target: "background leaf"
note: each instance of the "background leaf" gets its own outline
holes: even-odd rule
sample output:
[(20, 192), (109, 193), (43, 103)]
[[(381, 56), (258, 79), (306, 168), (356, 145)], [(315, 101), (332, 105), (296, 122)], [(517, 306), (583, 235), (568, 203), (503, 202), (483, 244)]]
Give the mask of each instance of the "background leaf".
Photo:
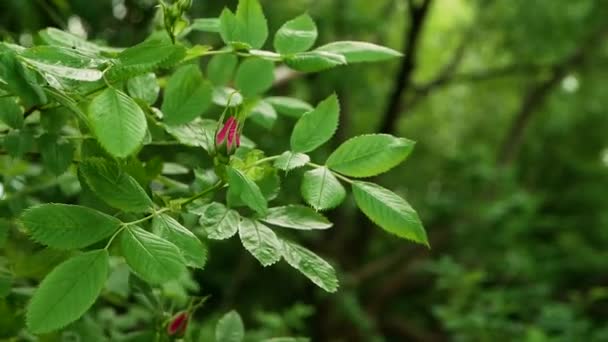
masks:
[(306, 102), (296, 98), (276, 96), (265, 98), (265, 101), (271, 104), (276, 110), (280, 114), (295, 118), (299, 118), (305, 113), (313, 110), (315, 108)]
[(363, 213), (371, 219), (375, 223), (387, 231), (400, 237), (408, 239), (428, 246), (427, 235), (417, 214), (411, 206), (402, 198), (390, 191), (378, 185), (367, 182), (353, 182), (353, 192), (356, 203)]
[(237, 56), (230, 54), (220, 54), (212, 57), (209, 61), (207, 68), (207, 75), (210, 81), (215, 85), (220, 86), (227, 85), (231, 81), (237, 66), (238, 62)]
[(236, 311), (232, 310), (224, 315), (218, 322), (216, 326), (215, 333), (215, 338), (216, 342), (240, 342), (243, 340), (245, 332), (244, 327), (242, 320), (240, 316)]
[(89, 106), (89, 117), (95, 134), (102, 147), (115, 157), (124, 158), (134, 153), (137, 148), (141, 145), (147, 130), (147, 124), (144, 112), (140, 108), (135, 101), (122, 92), (110, 87), (105, 90), (93, 99)]
[(38, 139), (39, 147), (45, 168), (53, 174), (58, 176), (64, 173), (70, 166), (73, 160), (75, 149), (74, 145), (70, 142), (66, 140), (58, 140), (57, 135), (45, 134)]
[(398, 165), (406, 159), (413, 149), (415, 143), (410, 140), (402, 138), (398, 138), (385, 134), (372, 134), (355, 137), (348, 140), (336, 149), (329, 157), (326, 162), (327, 167), (342, 174), (353, 177), (371, 177), (387, 171)]
[(295, 126), (291, 136), (291, 147), (293, 152), (309, 152), (314, 150), (329, 140), (334, 134), (337, 129), (338, 125), (340, 107), (337, 96), (334, 94), (323, 101), (312, 111), (305, 113), (298, 121)]
[(0, 99), (0, 121), (12, 128), (19, 129), (23, 127), (24, 118), (22, 109), (15, 101), (15, 97), (5, 97)]
[(66, 204), (42, 204), (28, 209), (23, 213), (20, 219), (21, 223), (26, 227), (35, 241), (57, 249), (74, 249), (86, 247), (109, 236), (118, 229), (121, 223), (118, 219), (86, 207)]
[(109, 259), (107, 250), (96, 250), (72, 258), (57, 266), (42, 282), (34, 294), (27, 308), (27, 324), (30, 331), (36, 334), (46, 333), (57, 330), (78, 319), (92, 306), (102, 290), (108, 275)]

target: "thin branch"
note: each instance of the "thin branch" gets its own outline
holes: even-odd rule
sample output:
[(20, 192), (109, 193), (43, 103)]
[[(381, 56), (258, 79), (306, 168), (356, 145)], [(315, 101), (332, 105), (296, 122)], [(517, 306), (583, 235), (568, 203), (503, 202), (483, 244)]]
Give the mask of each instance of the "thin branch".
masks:
[(412, 87), (412, 76), (416, 65), (417, 47), (432, 0), (423, 0), (422, 4), (416, 7), (413, 0), (409, 0), (408, 3), (410, 18), (410, 28), (405, 38), (404, 56), (395, 80), (393, 91), (391, 95), (380, 126), (380, 132), (387, 133), (393, 133), (401, 110), (402, 96)]

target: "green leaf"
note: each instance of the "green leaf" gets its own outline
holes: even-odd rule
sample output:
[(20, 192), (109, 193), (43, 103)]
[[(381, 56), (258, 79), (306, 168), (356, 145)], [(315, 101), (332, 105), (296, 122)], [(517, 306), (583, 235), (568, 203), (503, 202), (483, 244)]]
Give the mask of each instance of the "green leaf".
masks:
[(186, 145), (186, 146), (201, 147), (209, 152), (213, 151), (215, 138), (214, 138), (217, 122), (213, 120), (205, 119), (195, 119), (195, 120), (187, 124), (179, 126), (165, 126), (166, 131), (173, 136), (182, 144)]
[(127, 89), (129, 94), (134, 98), (142, 100), (150, 105), (154, 104), (157, 100), (159, 95), (160, 88), (157, 81), (156, 75), (153, 73), (146, 73), (129, 79), (127, 82)]
[(112, 68), (110, 68), (106, 74), (110, 80), (121, 80), (130, 78), (134, 76), (150, 72), (160, 68), (167, 68), (175, 65), (181, 61), (186, 56), (186, 49), (182, 45), (174, 44), (168, 39), (153, 38), (126, 49), (119, 54), (115, 63)]
[(61, 63), (50, 64), (33, 59), (25, 58), (23, 60), (28, 64), (39, 70), (41, 72), (46, 73), (63, 78), (79, 81), (93, 82), (102, 79), (103, 73), (97, 69), (85, 68), (76, 68), (60, 64)]
[(409, 139), (399, 138), (385, 134), (369, 134), (355, 137), (347, 141), (337, 148), (329, 157), (326, 162), (326, 166), (333, 170), (352, 177), (369, 177), (377, 175), (387, 171), (404, 161), (409, 155), (413, 149), (415, 143)]
[(164, 121), (169, 125), (178, 125), (185, 124), (193, 120), (200, 115), (211, 105), (213, 90), (209, 82), (205, 81), (197, 65), (191, 64), (179, 68), (170, 78), (165, 90), (164, 99), (161, 110), (164, 114)]
[(152, 208), (153, 204), (151, 200), (145, 191), (134, 178), (124, 171), (114, 162), (109, 162), (99, 158), (90, 158), (80, 163), (80, 170), (88, 185), (98, 197), (111, 206), (118, 209), (129, 212), (144, 212)]
[(306, 202), (312, 206), (316, 210), (325, 210), (334, 208), (343, 202), (347, 193), (344, 188), (330, 170), (325, 167), (320, 167), (313, 170), (308, 171), (304, 174), (301, 187), (301, 193)]
[(321, 51), (343, 55), (348, 63), (370, 62), (374, 62), (387, 60), (400, 57), (403, 55), (399, 52), (389, 48), (365, 42), (349, 41), (342, 41), (338, 42), (334, 42), (317, 48), (316, 51)]
[(220, 17), (220, 33), (222, 38), (227, 45), (235, 42), (244, 43), (255, 49), (261, 48), (264, 44), (268, 36), (268, 31), (267, 22), (260, 4), (258, 0), (240, 0), (235, 14), (225, 8)]
[(30, 232), (32, 239), (42, 244), (58, 249), (66, 249), (64, 250), (83, 248), (108, 237), (118, 229), (121, 223), (118, 219), (89, 208), (75, 205), (61, 204), (43, 204), (26, 209), (20, 219), (21, 223)]
[(257, 184), (240, 171), (228, 166), (226, 169), (229, 183), (230, 186), (228, 191), (239, 198), (249, 207), (261, 215), (265, 215), (267, 208), (267, 203), (265, 198)]
[(74, 156), (75, 148), (71, 142), (61, 139), (59, 141), (57, 136), (50, 134), (44, 134), (39, 139), (39, 147), (45, 168), (53, 174), (58, 176), (63, 174), (69, 167), (72, 162)]
[(209, 239), (220, 240), (227, 239), (233, 236), (238, 230), (240, 217), (237, 211), (228, 209), (221, 203), (214, 202), (205, 207), (204, 211), (200, 218), (199, 222), (203, 228)]
[(282, 153), (279, 158), (275, 160), (274, 165), (277, 168), (285, 171), (289, 171), (303, 166), (307, 164), (310, 160), (310, 158), (308, 155), (301, 153), (296, 153), (289, 151)]
[(96, 55), (101, 52), (114, 53), (121, 51), (119, 49), (102, 46), (89, 42), (78, 36), (55, 28), (47, 28), (39, 33), (40, 37), (48, 44), (56, 46), (59, 46), (80, 51), (86, 53)]
[(43, 280), (34, 294), (27, 308), (27, 325), (30, 332), (37, 334), (42, 334), (57, 330), (80, 318), (94, 303), (101, 292), (108, 275), (109, 263), (109, 256), (107, 250), (96, 250), (79, 255), (64, 262), (58, 266)]
[(299, 205), (288, 205), (280, 207), (269, 208), (266, 216), (260, 219), (264, 222), (276, 226), (305, 230), (316, 230), (327, 229), (331, 227), (332, 223), (327, 220), (327, 218), (308, 207)]
[(4, 137), (4, 141), (3, 143), (4, 147), (10, 156), (14, 158), (19, 158), (28, 152), (32, 150), (34, 141), (33, 135), (30, 131), (26, 130), (12, 130)]
[(205, 32), (209, 32), (218, 33), (220, 30), (220, 22), (219, 18), (198, 18), (194, 19), (190, 26), (191, 31), (192, 30)]
[(244, 338), (245, 331), (244, 326), (242, 320), (240, 316), (236, 311), (232, 310), (224, 315), (218, 322), (215, 329), (215, 338), (216, 342), (241, 342)]
[(246, 218), (243, 218), (239, 225), (239, 236), (244, 247), (265, 267), (273, 264), (277, 262), (281, 259), (281, 242), (273, 231), (269, 228), (257, 221)]
[(286, 97), (269, 97), (264, 100), (273, 106), (276, 110), (280, 114), (295, 118), (299, 118), (305, 113), (313, 110), (315, 108), (307, 103), (303, 101), (296, 98)]
[(305, 113), (297, 122), (292, 133), (290, 142), (292, 151), (297, 152), (309, 152), (314, 150), (328, 141), (334, 134), (338, 126), (340, 108), (337, 96), (334, 94), (323, 101), (312, 111)]
[(222, 86), (227, 84), (231, 81), (235, 71), (238, 61), (237, 55), (229, 54), (219, 54), (221, 55), (216, 55), (211, 58), (207, 66), (207, 74), (210, 81), (215, 85)]
[(44, 104), (47, 102), (47, 98), (42, 88), (37, 82), (34, 72), (25, 68), (19, 61), (16, 56), (12, 51), (5, 51), (0, 54), (0, 77), (6, 84), (6, 89), (23, 100), (23, 104), (27, 107)]
[(385, 230), (400, 237), (408, 239), (429, 246), (426, 233), (420, 220), (417, 214), (414, 210), (406, 201), (389, 190), (375, 184), (366, 182), (353, 182), (353, 192), (356, 203), (363, 213), (379, 226)]
[(22, 108), (15, 102), (15, 98), (11, 97), (0, 98), (0, 121), (12, 128), (19, 129), (23, 127), (24, 120)]
[(113, 88), (108, 88), (93, 99), (89, 106), (89, 117), (95, 134), (102, 147), (111, 154), (116, 157), (123, 158), (133, 154), (142, 143), (147, 131), (147, 122), (144, 113), (135, 101), (122, 92)]
[(274, 63), (270, 61), (258, 58), (249, 58), (242, 62), (237, 71), (235, 81), (237, 87), (242, 94), (246, 97), (253, 97), (262, 93), (269, 89), (272, 85), (274, 80)]
[(332, 293), (337, 291), (339, 284), (334, 268), (327, 262), (311, 251), (303, 247), (287, 241), (282, 241), (282, 254), (286, 261), (294, 268), (298, 270), (308, 278), (315, 284), (326, 291)]
[(314, 50), (316, 51), (304, 52), (286, 57), (284, 61), (291, 68), (298, 71), (307, 72), (317, 72), (333, 68), (337, 66), (344, 65), (347, 63), (345, 57), (339, 54), (328, 52)]
[(274, 39), (274, 44), (275, 50), (281, 54), (292, 54), (305, 51), (311, 48), (314, 44), (318, 35), (316, 26), (312, 18), (306, 13), (285, 23), (276, 33)]
[(130, 226), (122, 231), (120, 239), (122, 253), (133, 272), (146, 281), (152, 284), (162, 284), (178, 278), (186, 271), (185, 266), (185, 262), (179, 250), (173, 243), (135, 226)]
[(236, 90), (229, 87), (215, 87), (213, 93), (213, 103), (219, 106), (224, 107), (235, 107), (240, 106), (243, 102), (243, 98), (241, 94)]
[(169, 241), (179, 248), (187, 266), (198, 268), (202, 268), (205, 266), (207, 259), (207, 250), (200, 240), (189, 230), (183, 226), (176, 220), (170, 216), (163, 214), (154, 218), (153, 223), (153, 229), (159, 236)]
[(87, 69), (92, 68), (96, 69), (107, 64), (109, 60), (94, 54), (90, 54), (82, 53), (72, 47), (68, 48), (60, 46), (42, 45), (29, 48), (21, 52), (20, 55), (24, 58), (37, 61), (49, 65), (59, 65), (66, 66), (78, 69)]
[(273, 106), (266, 102), (262, 100), (256, 100), (255, 106), (251, 109), (251, 113), (249, 114), (249, 118), (254, 122), (260, 126), (268, 130), (272, 129), (278, 117), (276, 112)]

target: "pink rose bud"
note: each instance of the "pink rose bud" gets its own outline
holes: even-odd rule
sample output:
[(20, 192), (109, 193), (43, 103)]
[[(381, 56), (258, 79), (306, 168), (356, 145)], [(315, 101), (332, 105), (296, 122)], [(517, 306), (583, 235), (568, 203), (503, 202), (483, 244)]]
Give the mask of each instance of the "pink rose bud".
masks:
[(174, 316), (170, 322), (167, 327), (167, 331), (168, 335), (173, 336), (175, 335), (180, 336), (184, 334), (186, 330), (188, 322), (188, 312), (183, 311), (179, 313)]

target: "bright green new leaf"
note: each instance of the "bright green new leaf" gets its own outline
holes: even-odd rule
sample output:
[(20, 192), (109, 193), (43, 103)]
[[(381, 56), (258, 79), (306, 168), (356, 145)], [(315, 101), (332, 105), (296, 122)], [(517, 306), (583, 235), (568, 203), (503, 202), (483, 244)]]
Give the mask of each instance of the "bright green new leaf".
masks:
[(291, 55), (285, 58), (285, 63), (291, 68), (298, 71), (307, 72), (317, 72), (333, 68), (341, 65), (345, 65), (347, 62), (343, 55), (324, 51), (318, 51), (314, 51), (298, 53), (294, 55)]
[(185, 262), (178, 248), (170, 242), (160, 237), (135, 226), (130, 226), (123, 230), (120, 235), (120, 240), (122, 253), (133, 272), (141, 278), (150, 283), (155, 284), (162, 284), (178, 278), (186, 271)]
[(275, 108), (278, 113), (291, 117), (298, 119), (305, 113), (313, 110), (315, 108), (313, 106), (303, 101), (296, 98), (286, 97), (269, 97), (264, 100), (271, 104)]
[(129, 212), (143, 212), (148, 210), (154, 205), (145, 191), (135, 179), (126, 172), (121, 169), (115, 162), (111, 162), (98, 158), (92, 158), (81, 162), (79, 168), (88, 185), (95, 193), (98, 197), (111, 206), (118, 209)]
[(271, 225), (302, 230), (312, 230), (327, 229), (331, 227), (332, 223), (327, 220), (324, 216), (306, 206), (296, 205), (288, 205), (280, 207), (269, 208), (266, 216), (262, 217), (261, 220)]
[(207, 249), (197, 237), (189, 230), (182, 225), (176, 220), (170, 216), (163, 214), (154, 218), (153, 223), (153, 230), (161, 237), (169, 241), (177, 246), (185, 260), (187, 266), (199, 268), (203, 268), (205, 266), (207, 259)]
[(387, 171), (404, 161), (409, 155), (413, 149), (415, 142), (404, 138), (399, 138), (386, 134), (371, 134), (358, 136), (348, 140), (336, 149), (329, 157), (326, 162), (326, 166), (333, 170), (352, 177), (371, 177)]
[(15, 102), (15, 98), (11, 97), (4, 97), (0, 99), (0, 121), (11, 127), (15, 129), (19, 129), (23, 127), (24, 120), (22, 108)]
[(127, 82), (127, 89), (129, 94), (134, 98), (142, 100), (150, 105), (154, 104), (157, 100), (159, 95), (160, 88), (157, 81), (156, 75), (153, 73), (148, 73), (131, 78)]
[(44, 134), (39, 139), (39, 148), (45, 168), (53, 174), (58, 176), (64, 173), (69, 167), (72, 162), (75, 150), (74, 146), (70, 141), (64, 140), (58, 140), (58, 137), (52, 134)]
[(81, 206), (64, 204), (42, 204), (25, 210), (20, 219), (24, 227), (28, 230), (31, 235), (32, 239), (40, 243), (56, 249), (76, 249), (85, 247), (108, 237), (118, 229), (121, 223), (118, 219), (89, 208)]
[(255, 49), (261, 48), (264, 44), (268, 36), (268, 29), (267, 22), (260, 4), (258, 0), (240, 0), (235, 15), (228, 9), (224, 9), (220, 17), (220, 33), (222, 38), (226, 44), (239, 43), (243, 43)]
[(214, 85), (218, 86), (222, 86), (227, 84), (231, 81), (235, 71), (238, 63), (238, 57), (232, 54), (220, 54), (212, 57), (209, 62), (207, 66), (207, 75), (209, 79)]
[(135, 152), (142, 143), (147, 131), (147, 122), (144, 113), (135, 101), (119, 90), (110, 87), (105, 90), (94, 98), (89, 106), (89, 117), (95, 135), (103, 148), (115, 157), (123, 158), (128, 156)]
[(243, 102), (243, 96), (236, 90), (232, 88), (228, 87), (215, 87), (213, 93), (213, 103), (219, 106), (224, 107), (235, 107), (240, 106)]
[(306, 13), (285, 23), (277, 32), (274, 38), (274, 46), (277, 52), (285, 55), (303, 52), (311, 48), (314, 44), (318, 36), (316, 25), (310, 16)]
[(285, 260), (294, 268), (298, 270), (308, 278), (315, 284), (328, 292), (332, 293), (337, 291), (339, 284), (334, 268), (327, 262), (311, 251), (303, 247), (287, 241), (282, 240), (282, 254)]
[(387, 60), (400, 57), (403, 55), (399, 52), (389, 48), (365, 42), (349, 41), (342, 41), (338, 42), (334, 42), (317, 48), (316, 51), (323, 51), (343, 55), (348, 63), (371, 62), (375, 62)]
[(294, 128), (291, 137), (291, 147), (292, 151), (306, 153), (314, 150), (328, 141), (334, 134), (338, 126), (340, 106), (336, 95), (334, 94), (323, 101), (312, 111), (306, 113), (299, 119)]
[(301, 186), (301, 193), (306, 202), (312, 206), (315, 210), (325, 210), (334, 208), (343, 202), (347, 193), (344, 188), (335, 176), (325, 167), (321, 167), (308, 171), (304, 174)]
[(261, 215), (265, 215), (267, 208), (267, 201), (257, 184), (240, 171), (231, 167), (226, 168), (229, 184), (229, 192), (241, 199), (246, 205)]
[(274, 165), (277, 168), (285, 171), (289, 171), (303, 166), (307, 164), (310, 160), (310, 158), (308, 155), (301, 153), (296, 153), (289, 151), (282, 153), (279, 158), (275, 160)]
[(221, 203), (214, 202), (205, 207), (204, 211), (200, 218), (199, 222), (203, 228), (209, 239), (220, 240), (227, 239), (233, 236), (238, 230), (240, 217), (237, 211), (228, 209)]
[(55, 268), (52, 272), (48, 274), (34, 294), (27, 308), (26, 320), (29, 331), (36, 334), (42, 334), (57, 330), (80, 318), (94, 303), (102, 290), (108, 275), (109, 265), (109, 256), (107, 250), (97, 250), (82, 254), (67, 260)]
[(385, 230), (400, 237), (408, 239), (429, 246), (426, 233), (420, 220), (417, 214), (414, 210), (405, 200), (389, 190), (382, 187), (376, 184), (367, 182), (353, 182), (353, 192), (356, 203), (363, 213), (368, 217), (376, 224)]
[(169, 125), (180, 125), (190, 122), (200, 115), (211, 105), (212, 99), (213, 89), (209, 82), (205, 80), (197, 65), (191, 64), (179, 68), (170, 78), (165, 91), (163, 103), (161, 109), (165, 116), (164, 121)]
[(258, 58), (249, 58), (242, 62), (237, 71), (235, 81), (237, 87), (242, 94), (247, 97), (253, 97), (262, 93), (263, 93), (271, 87), (274, 80), (274, 63), (270, 61)]
[(274, 232), (269, 228), (257, 221), (243, 217), (239, 225), (239, 235), (243, 246), (264, 266), (268, 266), (275, 263), (281, 259), (281, 245), (280, 241)]
[(232, 310), (224, 315), (218, 322), (215, 329), (215, 342), (240, 342), (243, 340), (245, 332), (244, 327), (242, 320), (240, 316), (236, 311)]

